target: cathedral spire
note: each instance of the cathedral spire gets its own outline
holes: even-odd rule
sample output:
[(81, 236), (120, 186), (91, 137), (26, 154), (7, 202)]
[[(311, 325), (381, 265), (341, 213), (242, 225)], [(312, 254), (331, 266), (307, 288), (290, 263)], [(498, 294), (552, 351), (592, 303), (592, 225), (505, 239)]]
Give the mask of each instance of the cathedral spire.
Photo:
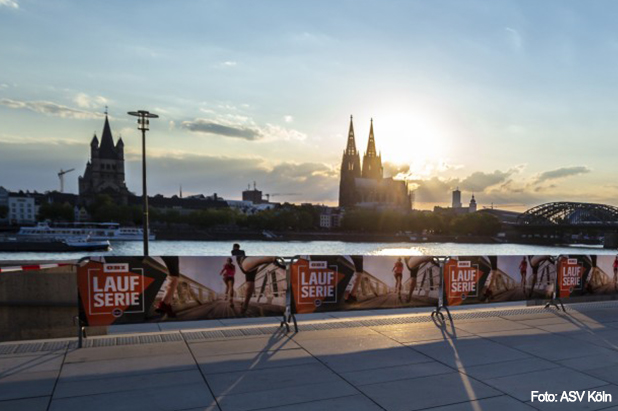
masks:
[(351, 114), (350, 118), (350, 122), (349, 129), (347, 146), (345, 154), (351, 155), (355, 155), (357, 153), (353, 126), (353, 117)]
[(111, 129), (108, 118), (107, 112), (106, 111), (104, 127), (101, 138), (100, 149), (102, 158), (109, 158), (113, 159), (117, 157)]
[(370, 130), (368, 144), (366, 154), (366, 156), (371, 157), (377, 157), (377, 153), (375, 145), (375, 141), (373, 127), (373, 119), (371, 119)]

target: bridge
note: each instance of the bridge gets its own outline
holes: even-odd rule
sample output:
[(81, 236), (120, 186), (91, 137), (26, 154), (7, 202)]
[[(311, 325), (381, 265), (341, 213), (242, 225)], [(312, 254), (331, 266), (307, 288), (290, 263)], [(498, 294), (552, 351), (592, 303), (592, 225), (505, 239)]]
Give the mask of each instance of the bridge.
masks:
[(528, 210), (517, 218), (517, 225), (522, 226), (547, 227), (562, 227), (581, 228), (602, 227), (612, 226), (614, 228), (618, 227), (618, 208), (610, 205), (589, 203), (563, 202), (553, 202), (539, 205)]
[(604, 204), (569, 202), (554, 202), (537, 205), (518, 216), (514, 226), (520, 234), (520, 238), (526, 242), (557, 243), (576, 243), (603, 244), (609, 248), (615, 248), (618, 244), (618, 207)]

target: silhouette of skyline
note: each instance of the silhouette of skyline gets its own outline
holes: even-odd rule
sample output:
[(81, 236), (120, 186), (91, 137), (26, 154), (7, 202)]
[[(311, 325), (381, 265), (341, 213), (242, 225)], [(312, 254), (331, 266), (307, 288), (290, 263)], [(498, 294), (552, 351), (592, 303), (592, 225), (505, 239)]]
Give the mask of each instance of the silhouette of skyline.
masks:
[[(113, 133), (125, 142), (127, 187), (140, 192), (139, 133), (129, 110), (148, 109), (162, 116), (152, 122), (148, 138), (149, 192), (174, 195), (182, 184), (185, 195), (215, 192), (226, 198), (238, 198), (245, 185), (255, 180), (268, 192), (303, 192), (288, 201), (337, 204), (341, 153), (345, 148), (349, 115), (354, 114), (358, 147), (366, 147), (372, 117), (385, 175), (406, 178), (416, 190), (414, 206), (422, 209), (450, 203), (450, 191), (458, 185), (465, 193), (475, 193), (480, 207), (491, 204), (523, 210), (540, 203), (558, 200), (585, 201), (618, 205), (618, 186), (614, 182), (615, 87), (618, 32), (611, 17), (618, 6), (611, 1), (587, 4), (456, 1), (341, 1), (322, 3), (245, 2), (156, 3), (144, 10), (142, 3), (17, 0), (0, 3), (0, 35), (9, 41), (0, 43), (0, 57), (5, 63), (0, 71), (0, 185), (12, 190), (58, 190), (58, 169), (84, 169), (93, 132), (99, 133), (107, 105)], [(77, 193), (77, 173), (66, 175), (64, 191)]]

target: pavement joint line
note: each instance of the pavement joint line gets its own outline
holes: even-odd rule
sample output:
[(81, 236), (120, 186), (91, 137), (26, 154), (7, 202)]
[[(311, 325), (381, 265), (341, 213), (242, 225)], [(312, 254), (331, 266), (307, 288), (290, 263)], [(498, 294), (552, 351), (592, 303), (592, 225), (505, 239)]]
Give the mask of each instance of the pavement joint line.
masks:
[(61, 373), (65, 363), (68, 350), (66, 349), (65, 349), (62, 362), (58, 370), (54, 385), (50, 394), (49, 399), (48, 406), (47, 404), (46, 410), (49, 411), (52, 404), (53, 399), (56, 388), (60, 379)]
[(189, 352), (194, 361), (198, 371), (202, 377), (203, 380), (207, 388), (216, 404), (219, 411), (223, 410), (222, 409), (218, 399), (215, 395), (210, 385), (207, 380), (207, 379), (190, 346), (186, 340), (184, 340), (185, 346), (186, 348)]
[[(271, 324), (244, 324), (236, 326), (232, 325), (210, 328), (119, 334), (115, 335), (95, 336), (86, 339), (84, 343), (86, 348), (94, 347), (132, 345), (156, 343), (160, 341), (147, 341), (147, 337), (164, 339), (163, 336), (179, 335), (179, 339), (165, 342), (182, 341), (193, 342), (231, 338), (238, 338), (260, 336), (254, 332), (247, 335), (241, 331), (244, 329), (260, 330), (261, 335), (272, 335), (275, 328), (282, 328)], [(501, 318), (507, 320), (510, 315), (552, 313), (570, 319), (568, 313), (594, 311), (616, 308), (618, 300), (567, 304), (567, 314), (554, 310), (549, 311), (543, 306), (489, 307), (475, 307), (452, 310), (453, 320), (461, 320), (479, 318)], [(434, 322), (427, 311), (422, 313), (390, 314), (346, 318), (342, 318), (299, 321), (299, 328), (314, 327), (311, 331), (331, 329), (373, 327), (387, 325), (395, 326), (400, 325), (426, 323), (430, 324)], [(0, 343), (0, 355), (22, 354), (27, 353), (45, 352), (45, 343), (66, 343), (70, 350), (76, 343), (76, 338), (68, 339), (55, 339)], [(135, 338), (135, 343), (126, 344), (128, 338)], [(224, 336), (213, 336), (217, 332), (221, 332)], [(391, 324), (393, 320), (401, 321), (396, 324)]]
[(345, 395), (337, 397), (325, 398), (308, 401), (292, 403), (283, 405), (271, 406), (273, 407), (257, 408), (250, 410), (252, 411), (267, 411), (267, 410), (279, 408), (284, 407), (292, 407), (298, 405), (316, 403), (316, 402), (332, 400), (332, 399), (345, 398), (353, 397), (358, 396), (358, 394), (355, 394), (351, 395)]

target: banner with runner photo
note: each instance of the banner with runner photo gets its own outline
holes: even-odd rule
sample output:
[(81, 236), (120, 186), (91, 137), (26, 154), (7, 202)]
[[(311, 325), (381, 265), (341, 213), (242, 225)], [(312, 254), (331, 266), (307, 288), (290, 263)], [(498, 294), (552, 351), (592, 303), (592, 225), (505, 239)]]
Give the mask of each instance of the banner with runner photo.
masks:
[(381, 256), (305, 256), (299, 258), (291, 267), (291, 282), (296, 312), (302, 313), (370, 309), (414, 307), (437, 305), (441, 280), (439, 263), (432, 257), (426, 256), (403, 257)]
[[(565, 298), (589, 294), (593, 294), (593, 289), (602, 290), (604, 281), (606, 274), (601, 272), (597, 266), (598, 256), (580, 255), (561, 255), (558, 259), (558, 289), (557, 296), (560, 298)], [(594, 277), (598, 278), (598, 280), (591, 281)], [(593, 283), (597, 284), (593, 287)]]
[(556, 278), (555, 257), (540, 255), (536, 256), (469, 256), (453, 257), (447, 260), (444, 269), (444, 303), (449, 306), (467, 304), (516, 301), (539, 298), (550, 298), (555, 288)]
[(597, 256), (590, 256), (592, 265), (592, 271), (586, 284), (586, 288), (591, 295), (599, 295), (618, 294), (618, 255), (599, 255)]
[(284, 315), (286, 303), (287, 282), (285, 266), (281, 264), (276, 257), (247, 257), (241, 254), (230, 257), (178, 257), (174, 256), (152, 257), (101, 257), (93, 258), (78, 268), (78, 280), (80, 317), (86, 326), (105, 326), (115, 324), (173, 321), (190, 321), (212, 319)]

